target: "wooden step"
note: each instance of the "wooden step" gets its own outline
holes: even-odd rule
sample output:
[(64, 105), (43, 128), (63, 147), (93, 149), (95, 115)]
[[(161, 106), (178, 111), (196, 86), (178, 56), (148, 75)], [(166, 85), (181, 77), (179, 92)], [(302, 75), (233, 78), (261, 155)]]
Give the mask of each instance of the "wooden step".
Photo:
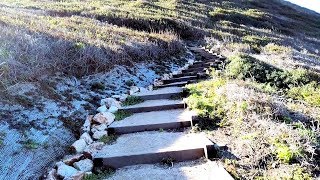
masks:
[(202, 159), (200, 160), (174, 163), (172, 167), (161, 166), (161, 164), (150, 164), (138, 165), (130, 166), (118, 169), (108, 180), (125, 180), (129, 179), (136, 180), (163, 180), (161, 179), (169, 180), (167, 179), (174, 180), (180, 179), (189, 180), (234, 180), (230, 174), (224, 169), (223, 165), (218, 161), (213, 161)]
[(103, 166), (117, 168), (139, 164), (145, 164), (158, 163), (167, 158), (171, 158), (176, 162), (199, 159), (200, 157), (212, 158), (216, 156), (213, 143), (203, 134), (189, 134), (178, 132), (166, 132), (153, 131), (149, 132), (144, 132), (121, 135), (113, 145), (106, 145), (100, 150), (92, 154), (96, 166)]
[(190, 81), (177, 82), (168, 84), (164, 84), (162, 85), (156, 86), (156, 88), (160, 88), (171, 87), (182, 87), (188, 84), (196, 83), (198, 81), (194, 80), (190, 80)]
[(192, 72), (190, 73), (183, 73), (171, 75), (174, 77), (172, 78), (176, 78), (188, 76), (197, 76), (198, 73), (196, 72)]
[(206, 72), (204, 71), (208, 68), (199, 67), (197, 68), (191, 68), (184, 70), (182, 70), (182, 73), (193, 73), (191, 72), (197, 73)]
[(206, 67), (209, 67), (215, 64), (213, 63), (215, 62), (202, 62), (200, 63), (195, 63), (189, 66), (189, 68)]
[(122, 120), (113, 122), (108, 128), (108, 132), (112, 134), (124, 134), (145, 131), (152, 131), (162, 129), (166, 130), (167, 129), (177, 129), (191, 126), (196, 123), (197, 118), (193, 118), (196, 114), (196, 112), (185, 109), (175, 109), (177, 110), (158, 111), (139, 113), (133, 114), (133, 115)]
[(150, 100), (167, 99), (171, 99), (181, 95), (183, 92), (183, 88), (181, 87), (167, 87), (165, 88), (161, 88), (151, 91), (141, 92), (133, 94), (133, 96), (136, 96), (144, 100)]
[(172, 78), (167, 80), (163, 80), (163, 84), (167, 84), (179, 82), (194, 80), (195, 80), (199, 78), (196, 76), (183, 76), (185, 77)]
[(174, 100), (162, 99), (160, 100), (148, 100), (138, 104), (134, 105), (121, 107), (119, 110), (120, 110), (132, 113), (148, 112), (153, 111), (160, 111), (165, 110), (178, 109), (185, 108), (186, 106), (186, 104), (182, 101), (184, 100)]

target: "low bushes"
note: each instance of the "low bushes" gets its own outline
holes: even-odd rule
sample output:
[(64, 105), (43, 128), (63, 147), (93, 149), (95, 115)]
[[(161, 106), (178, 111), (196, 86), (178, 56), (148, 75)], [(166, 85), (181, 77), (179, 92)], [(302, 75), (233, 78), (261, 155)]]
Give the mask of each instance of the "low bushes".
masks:
[(243, 80), (247, 79), (251, 79), (259, 83), (263, 83), (268, 84), (277, 88), (287, 90), (298, 86), (302, 86), (310, 84), (304, 88), (313, 87), (315, 93), (317, 88), (313, 84), (320, 81), (320, 77), (318, 74), (301, 69), (293, 70), (282, 70), (275, 67), (269, 64), (260, 61), (248, 55), (241, 54), (229, 58), (229, 63), (226, 67), (226, 76), (230, 78), (242, 79)]
[(196, 84), (192, 84), (187, 86), (190, 92), (190, 96), (188, 97), (187, 102), (188, 106), (193, 109), (196, 110), (201, 117), (208, 117), (215, 120), (219, 120), (224, 118), (226, 113), (226, 110), (224, 105), (226, 101), (226, 99), (223, 95), (219, 95), (216, 91), (226, 83), (226, 80), (223, 78), (218, 78), (216, 79), (211, 81), (207, 81)]
[(315, 106), (320, 107), (320, 87), (316, 82), (312, 82), (302, 86), (297, 86), (289, 89), (287, 95), (292, 98), (295, 99), (300, 99), (305, 101), (311, 105)]

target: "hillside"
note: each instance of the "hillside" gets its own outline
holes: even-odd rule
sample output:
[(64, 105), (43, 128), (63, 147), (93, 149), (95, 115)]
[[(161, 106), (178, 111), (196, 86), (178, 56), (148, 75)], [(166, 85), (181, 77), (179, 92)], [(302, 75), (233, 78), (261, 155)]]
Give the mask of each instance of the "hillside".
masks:
[(81, 135), (79, 131), (86, 116), (95, 113), (101, 99), (116, 94), (126, 93), (132, 85), (147, 87), (157, 78), (182, 66), (191, 58), (198, 56), (188, 50), (188, 46), (204, 47), (209, 51), (219, 53), (227, 57), (227, 62), (217, 70), (213, 71), (209, 80), (187, 86), (190, 92), (187, 105), (198, 112), (205, 121), (192, 130), (204, 132), (216, 143), (226, 145), (219, 152), (219, 159), (233, 177), (238, 179), (310, 179), (319, 177), (320, 119), (320, 15), (289, 3), (278, 0), (229, 0), (191, 0), (63, 0), (2, 0), (0, 5), (0, 156), (2, 165), (0, 169), (0, 178), (27, 179), (43, 175), (47, 168), (64, 155), (72, 142)]

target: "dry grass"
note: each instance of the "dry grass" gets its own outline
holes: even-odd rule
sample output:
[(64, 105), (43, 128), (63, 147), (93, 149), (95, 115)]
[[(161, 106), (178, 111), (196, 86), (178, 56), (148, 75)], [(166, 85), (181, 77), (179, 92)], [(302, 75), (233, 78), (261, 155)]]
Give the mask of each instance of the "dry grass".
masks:
[(288, 6), (284, 6), (278, 1), (220, 1), (214, 4), (218, 7), (209, 13), (215, 24), (211, 32), (211, 37), (206, 37), (206, 47), (212, 51), (221, 53), (229, 58), (229, 64), (226, 64), (226, 70), (213, 74), (212, 80), (189, 86), (192, 94), (188, 99), (188, 105), (192, 108), (197, 110), (204, 119), (197, 127), (201, 130), (205, 130), (211, 137), (213, 141), (222, 144), (226, 144), (227, 148), (220, 148), (219, 153), (220, 157), (225, 164), (225, 168), (237, 179), (311, 179), (319, 176), (319, 150), (320, 129), (319, 89), (318, 85), (320, 78), (316, 70), (320, 68), (319, 53), (319, 19), (312, 15), (300, 12)]
[[(219, 50), (234, 48), (227, 42), (238, 43), (246, 42), (242, 47), (248, 51), (256, 53), (265, 50), (265, 38), (272, 43), (281, 42), (296, 44), (291, 41), (287, 42), (290, 36), (310, 35), (308, 37), (304, 36), (310, 46), (319, 44), (318, 20), (310, 15), (299, 13), (295, 10), (282, 5), (276, 1), (262, 1), (258, 4), (253, 1), (195, 1), (161, 0), (157, 1), (141, 0), (130, 1), (126, 0), (104, 0), (86, 1), (78, 0), (73, 1), (5, 0), (0, 3), (1, 12), (0, 17), (1, 34), (0, 55), (1, 85), (5, 87), (16, 82), (35, 80), (41, 75), (59, 72), (80, 77), (86, 75), (106, 71), (111, 68), (113, 64), (134, 64), (135, 62), (148, 60), (159, 61), (183, 51), (182, 43), (180, 39), (199, 40), (206, 34), (211, 34), (221, 42)], [(319, 56), (315, 49), (310, 49), (307, 53), (311, 56)], [(270, 9), (276, 2), (280, 5)]]
[(290, 178), (301, 176), (305, 179), (310, 179), (314, 172), (320, 171), (318, 170), (316, 148), (319, 143), (320, 128), (319, 125), (319, 115), (320, 109), (306, 104), (302, 104), (298, 101), (289, 100), (275, 94), (270, 94), (259, 91), (246, 82), (237, 80), (228, 80), (215, 73), (213, 80), (190, 86), (192, 96), (188, 98), (188, 104), (192, 108), (200, 111), (202, 116), (207, 117), (208, 115), (218, 128), (209, 123), (205, 126), (199, 127), (203, 130), (209, 129), (208, 133), (213, 141), (219, 144), (226, 144), (229, 149), (220, 149), (219, 154), (227, 169), (234, 177), (242, 179), (253, 179), (260, 178), (265, 179)]

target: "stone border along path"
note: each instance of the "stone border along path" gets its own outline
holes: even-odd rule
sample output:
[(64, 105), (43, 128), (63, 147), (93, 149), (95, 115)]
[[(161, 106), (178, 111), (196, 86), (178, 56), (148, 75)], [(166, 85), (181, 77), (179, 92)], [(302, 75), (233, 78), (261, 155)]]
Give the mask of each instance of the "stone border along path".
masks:
[[(219, 55), (208, 52), (204, 49), (192, 47), (189, 48), (201, 61), (190, 62), (182, 69), (169, 75), (167, 74), (163, 75), (162, 80), (155, 81), (154, 86), (150, 86), (148, 89), (135, 87), (131, 87), (129, 94), (145, 101), (144, 102), (129, 106), (121, 107), (121, 103), (127, 99), (128, 95), (116, 95), (111, 98), (101, 99), (101, 106), (97, 110), (100, 112), (94, 116), (89, 115), (81, 129), (82, 133), (81, 138), (72, 144), (71, 149), (76, 154), (67, 156), (45, 175), (45, 178), (50, 180), (61, 179), (83, 179), (86, 174), (90, 174), (97, 168), (101, 169), (109, 167), (119, 169), (110, 179), (229, 179), (233, 179), (218, 162), (208, 160), (204, 161), (203, 156), (207, 159), (216, 157), (216, 151), (213, 143), (202, 133), (196, 133), (184, 132), (184, 128), (193, 126), (196, 122), (195, 113), (187, 108), (186, 110), (186, 105), (181, 98), (186, 96), (185, 90), (182, 86), (207, 78), (209, 73), (209, 68), (218, 68), (218, 65), (224, 62), (226, 58)], [(117, 110), (132, 115), (119, 121), (114, 121)], [(164, 161), (171, 163), (178, 162), (172, 168), (165, 168), (154, 165), (145, 165), (148, 164), (157, 164)], [(112, 144), (106, 144), (102, 141), (119, 136)]]

